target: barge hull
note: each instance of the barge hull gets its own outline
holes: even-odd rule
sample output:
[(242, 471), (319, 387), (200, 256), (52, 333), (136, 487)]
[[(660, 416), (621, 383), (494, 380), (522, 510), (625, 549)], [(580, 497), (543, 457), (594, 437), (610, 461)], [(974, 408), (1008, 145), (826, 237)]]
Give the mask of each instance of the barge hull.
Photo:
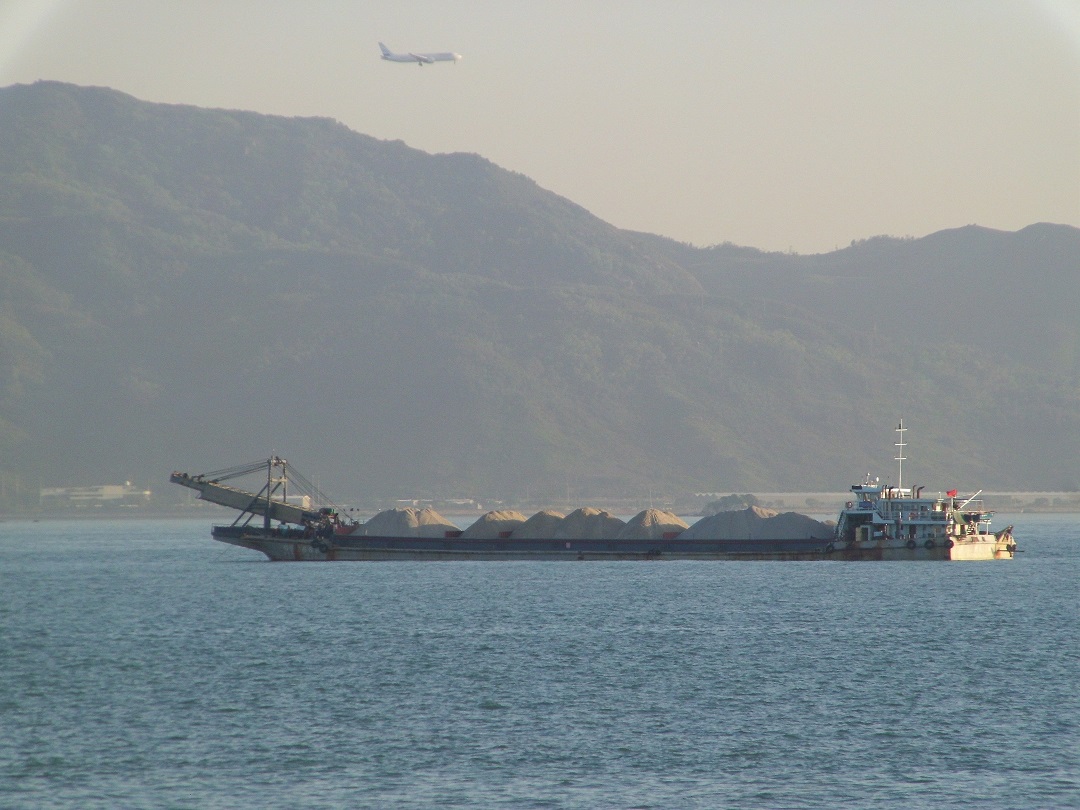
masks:
[(319, 539), (268, 535), (234, 527), (214, 527), (213, 537), (217, 540), (263, 553), (272, 561), (651, 561), (678, 560), (785, 561), (909, 561), (988, 560), (1010, 558), (1013, 554), (1005, 542), (985, 540), (912, 548), (881, 543), (837, 548), (835, 543), (817, 538), (801, 540), (640, 540), (628, 541), (543, 539), (494, 541), (435, 538), (371, 537), (342, 535)]

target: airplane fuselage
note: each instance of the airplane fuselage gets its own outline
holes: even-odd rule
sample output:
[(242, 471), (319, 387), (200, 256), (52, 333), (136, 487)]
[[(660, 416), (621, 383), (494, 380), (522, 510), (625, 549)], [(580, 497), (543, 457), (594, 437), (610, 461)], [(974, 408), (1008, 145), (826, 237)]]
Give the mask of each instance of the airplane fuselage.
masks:
[(456, 62), (462, 58), (460, 54), (449, 52), (428, 53), (410, 52), (401, 54), (390, 51), (384, 44), (380, 42), (381, 56), (383, 60), (402, 63), (415, 63), (422, 67), (425, 64), (429, 64), (440, 61), (447, 61)]

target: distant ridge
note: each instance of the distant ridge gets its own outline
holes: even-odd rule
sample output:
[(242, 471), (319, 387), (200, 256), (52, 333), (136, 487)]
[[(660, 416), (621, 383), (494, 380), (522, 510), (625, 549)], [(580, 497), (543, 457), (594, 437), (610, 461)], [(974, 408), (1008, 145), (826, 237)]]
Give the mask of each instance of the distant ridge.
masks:
[(902, 414), (911, 428), (910, 464), (923, 482), (1004, 490), (1080, 488), (1080, 229), (1040, 222), (1013, 233), (966, 225), (917, 239), (874, 237), (829, 254), (798, 256), (727, 245), (698, 249), (653, 235), (618, 230), (574, 204), (475, 154), (434, 155), (362, 135), (326, 118), (294, 118), (143, 102), (113, 90), (41, 82), (0, 89), (0, 447), (0, 505), (36, 495), (36, 486), (136, 481), (159, 491), (170, 469), (211, 469), (274, 451), (293, 456), (339, 498), (453, 496), (576, 498), (667, 491), (840, 491), (866, 471), (891, 475), (891, 427)]

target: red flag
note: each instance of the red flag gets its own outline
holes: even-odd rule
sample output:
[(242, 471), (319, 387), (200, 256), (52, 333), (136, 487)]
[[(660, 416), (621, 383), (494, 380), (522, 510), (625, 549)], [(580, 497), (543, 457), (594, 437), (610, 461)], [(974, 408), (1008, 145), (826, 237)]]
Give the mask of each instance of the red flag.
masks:
[(947, 491), (947, 495), (950, 497), (956, 497), (958, 493), (958, 490), (954, 489)]

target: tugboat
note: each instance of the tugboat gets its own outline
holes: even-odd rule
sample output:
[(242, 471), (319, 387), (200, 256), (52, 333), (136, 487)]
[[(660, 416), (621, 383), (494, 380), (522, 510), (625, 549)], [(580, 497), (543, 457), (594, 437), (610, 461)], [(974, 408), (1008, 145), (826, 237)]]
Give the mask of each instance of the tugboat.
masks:
[(980, 499), (981, 490), (970, 496), (960, 498), (956, 489), (923, 498), (924, 486), (903, 488), (904, 433), (907, 429), (901, 421), (897, 429), (899, 473), (897, 486), (889, 486), (867, 476), (863, 483), (851, 485), (852, 498), (840, 512), (832, 552), (840, 559), (923, 560), (979, 560), (1012, 559), (1017, 550), (1012, 534), (1012, 525), (994, 534), (990, 529), (992, 512), (985, 510)]
[[(899, 430), (901, 475), (896, 487), (869, 478), (851, 487), (852, 499), (846, 503), (835, 526), (793, 513), (781, 515), (750, 509), (728, 522), (731, 512), (704, 518), (691, 527), (673, 514), (645, 510), (628, 523), (598, 510), (578, 510), (602, 521), (603, 529), (586, 531), (557, 513), (540, 513), (532, 519), (507, 522), (504, 513), (490, 513), (479, 519), (500, 516), (489, 533), (458, 529), (429, 508), (388, 510), (363, 523), (341, 519), (340, 511), (286, 461), (278, 457), (200, 475), (173, 472), (170, 481), (197, 491), (202, 499), (238, 510), (239, 515), (232, 525), (212, 527), (213, 539), (257, 551), (276, 561), (475, 560), (973, 560), (1011, 559), (1016, 551), (1011, 526), (995, 534), (990, 531), (990, 516), (975, 495), (959, 499), (956, 489), (934, 497), (922, 497), (923, 487), (902, 487), (903, 421)], [(263, 473), (265, 482), (259, 493), (243, 490), (222, 482), (255, 473)], [(525, 529), (535, 518), (550, 517), (540, 534)]]

